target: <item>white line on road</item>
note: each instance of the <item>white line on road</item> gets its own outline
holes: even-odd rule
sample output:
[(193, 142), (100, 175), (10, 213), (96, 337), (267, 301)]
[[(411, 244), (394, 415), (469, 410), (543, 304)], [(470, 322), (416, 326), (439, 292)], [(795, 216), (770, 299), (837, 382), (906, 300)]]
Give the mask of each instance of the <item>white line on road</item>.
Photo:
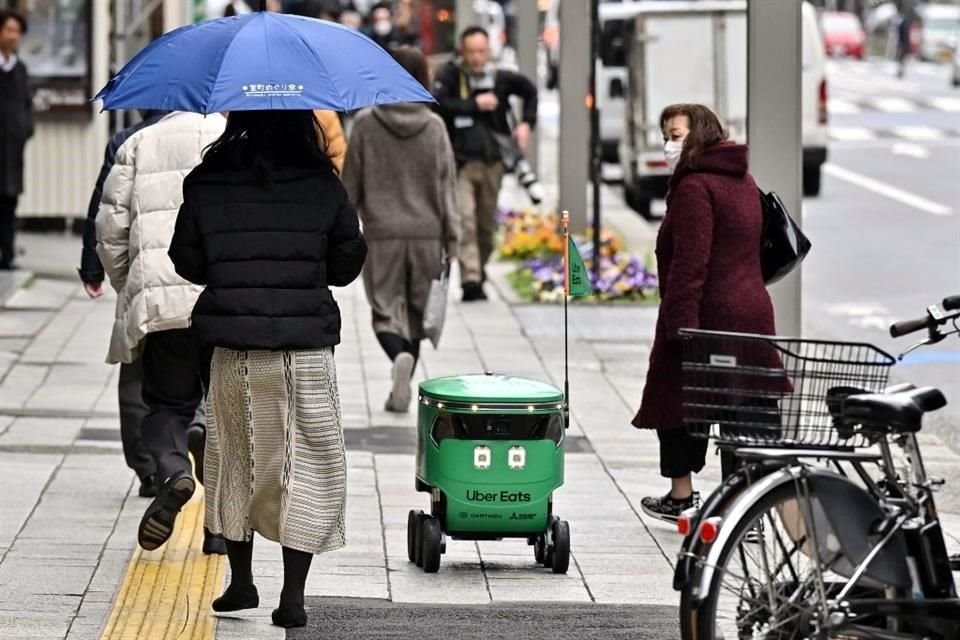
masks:
[(861, 109), (855, 104), (846, 100), (834, 98), (828, 100), (828, 113), (838, 115), (851, 115), (861, 113)]
[(846, 142), (855, 141), (859, 142), (877, 140), (876, 133), (871, 129), (863, 127), (830, 127), (829, 134), (831, 139)]
[(943, 111), (960, 113), (960, 98), (951, 96), (942, 96), (928, 99), (927, 102), (934, 108)]
[(930, 157), (930, 152), (922, 146), (916, 144), (906, 143), (896, 143), (892, 146), (891, 150), (894, 155), (900, 155), (907, 156), (919, 159), (926, 159)]
[(947, 216), (953, 213), (952, 208), (891, 186), (867, 176), (833, 164), (828, 163), (823, 165), (823, 169), (827, 174), (906, 205), (937, 216)]
[(870, 100), (879, 110), (892, 113), (901, 113), (916, 111), (916, 104), (909, 100), (897, 97), (877, 97)]
[(919, 125), (911, 126), (899, 126), (892, 129), (896, 136), (909, 140), (918, 141), (926, 141), (942, 139), (945, 135), (944, 131), (936, 128)]

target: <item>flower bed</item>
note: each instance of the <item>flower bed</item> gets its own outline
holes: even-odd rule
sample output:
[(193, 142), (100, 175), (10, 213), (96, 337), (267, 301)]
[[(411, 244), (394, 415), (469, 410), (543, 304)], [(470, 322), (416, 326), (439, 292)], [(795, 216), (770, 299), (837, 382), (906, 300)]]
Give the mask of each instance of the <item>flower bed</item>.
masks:
[[(522, 261), (510, 278), (511, 284), (521, 297), (535, 302), (558, 302), (563, 300), (564, 267), (563, 262), (563, 238), (559, 230), (559, 218), (554, 214), (541, 215), (534, 211), (502, 211), (498, 216), (504, 236), (500, 251), (501, 258)], [(586, 300), (656, 301), (658, 296), (658, 279), (644, 260), (625, 251), (621, 239), (611, 232), (604, 230), (601, 234), (599, 278), (594, 273), (592, 232), (588, 232), (587, 237), (574, 239), (588, 272), (594, 293)]]

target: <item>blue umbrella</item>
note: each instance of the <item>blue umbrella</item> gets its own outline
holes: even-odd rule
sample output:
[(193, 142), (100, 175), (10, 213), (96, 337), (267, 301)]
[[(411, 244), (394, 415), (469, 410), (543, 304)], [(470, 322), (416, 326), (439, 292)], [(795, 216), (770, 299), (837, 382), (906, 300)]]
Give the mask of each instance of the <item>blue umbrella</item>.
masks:
[(349, 111), (372, 105), (399, 102), (433, 102), (431, 94), (376, 43), (356, 31), (331, 22), (264, 11), (188, 25), (166, 34), (136, 54), (94, 98), (102, 100), (104, 109), (155, 109), (208, 113), (245, 110), (294, 110), (323, 109)]

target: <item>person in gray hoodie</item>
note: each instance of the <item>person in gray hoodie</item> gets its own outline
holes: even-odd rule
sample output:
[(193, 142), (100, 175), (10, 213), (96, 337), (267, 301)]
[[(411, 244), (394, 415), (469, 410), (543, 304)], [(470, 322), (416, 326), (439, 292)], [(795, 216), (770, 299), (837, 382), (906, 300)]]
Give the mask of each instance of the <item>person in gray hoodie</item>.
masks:
[[(428, 105), (420, 103), (381, 105), (356, 115), (349, 141), (342, 180), (359, 213), (368, 245), (368, 255), (363, 271), (363, 281), (372, 312), (373, 329), (382, 347), (392, 362), (392, 388), (385, 407), (388, 412), (407, 412), (412, 395), (411, 380), (419, 355), (420, 342), (424, 338), (423, 317), (431, 282), (456, 257), (459, 238), (459, 212), (456, 201), (456, 169), (453, 151), (443, 121)], [(420, 51), (411, 47), (402, 47), (392, 52), (397, 61), (426, 88), (430, 87), (428, 63)]]

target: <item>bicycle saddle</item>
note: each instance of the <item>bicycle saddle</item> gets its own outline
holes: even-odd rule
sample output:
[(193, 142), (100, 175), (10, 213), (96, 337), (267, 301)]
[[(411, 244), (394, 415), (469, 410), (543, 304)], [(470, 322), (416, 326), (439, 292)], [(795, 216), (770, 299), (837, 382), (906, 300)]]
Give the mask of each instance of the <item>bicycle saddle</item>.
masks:
[(887, 431), (893, 433), (915, 433), (921, 429), (922, 418), (925, 413), (934, 411), (946, 406), (947, 402), (941, 391), (931, 387), (924, 387), (909, 391), (891, 394), (869, 394), (848, 396), (843, 403), (843, 421), (847, 424), (858, 424), (867, 429)]

